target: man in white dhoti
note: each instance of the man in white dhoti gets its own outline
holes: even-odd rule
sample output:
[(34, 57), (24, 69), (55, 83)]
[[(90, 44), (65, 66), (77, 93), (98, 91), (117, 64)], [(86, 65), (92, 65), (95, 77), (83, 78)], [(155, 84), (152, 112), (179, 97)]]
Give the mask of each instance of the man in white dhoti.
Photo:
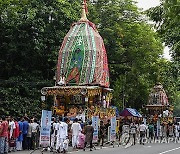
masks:
[(56, 150), (58, 152), (65, 152), (64, 145), (64, 139), (65, 141), (68, 136), (68, 127), (66, 123), (64, 122), (62, 122), (62, 117), (59, 118), (59, 123), (57, 123), (57, 135)]
[(72, 144), (73, 148), (76, 148), (77, 146), (79, 132), (83, 131), (82, 130), (81, 126), (78, 122), (78, 121), (77, 117), (74, 121), (74, 122), (71, 127), (72, 133)]
[(63, 151), (65, 154), (68, 150), (69, 139), (68, 138), (68, 118), (64, 118), (64, 126), (65, 130), (64, 137), (65, 137), (63, 141)]

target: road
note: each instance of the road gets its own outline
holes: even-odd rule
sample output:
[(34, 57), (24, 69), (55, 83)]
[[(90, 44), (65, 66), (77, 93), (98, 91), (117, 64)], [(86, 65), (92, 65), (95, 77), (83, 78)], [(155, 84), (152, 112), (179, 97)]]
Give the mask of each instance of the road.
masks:
[[(143, 145), (137, 144), (134, 146), (133, 146), (126, 148), (122, 146), (119, 147), (115, 145), (115, 147), (109, 146), (104, 147), (101, 149), (97, 147), (97, 149), (92, 151), (91, 153), (87, 148), (85, 152), (81, 150), (75, 151), (71, 151), (67, 153), (72, 154), (91, 154), (89, 153), (94, 154), (180, 154), (180, 144), (176, 143), (166, 143), (162, 144), (156, 143), (150, 143), (152, 144), (147, 144)], [(41, 152), (42, 151), (38, 150), (32, 153), (32, 151), (27, 151), (15, 152), (10, 153), (12, 154), (41, 154)], [(44, 152), (44, 154), (54, 154), (49, 152), (48, 152)]]

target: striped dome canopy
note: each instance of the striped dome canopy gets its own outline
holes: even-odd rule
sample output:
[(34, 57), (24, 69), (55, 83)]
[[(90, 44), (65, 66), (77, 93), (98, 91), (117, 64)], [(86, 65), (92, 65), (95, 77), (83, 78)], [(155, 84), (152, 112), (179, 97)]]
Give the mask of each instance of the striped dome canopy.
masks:
[(62, 77), (65, 78), (65, 83), (69, 85), (99, 85), (105, 87), (109, 87), (109, 71), (108, 66), (106, 49), (105, 48), (102, 37), (99, 34), (94, 24), (88, 20), (81, 20), (78, 22), (73, 24), (65, 37), (59, 52), (56, 78), (57, 82), (61, 80)]

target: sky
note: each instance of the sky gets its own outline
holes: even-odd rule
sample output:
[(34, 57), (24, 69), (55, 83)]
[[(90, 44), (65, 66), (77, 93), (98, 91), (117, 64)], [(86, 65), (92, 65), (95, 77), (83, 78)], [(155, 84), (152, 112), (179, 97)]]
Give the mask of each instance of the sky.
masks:
[(143, 10), (146, 10), (150, 8), (151, 7), (152, 7), (156, 6), (160, 4), (160, 1), (158, 0), (135, 0), (139, 3), (137, 3), (138, 7), (143, 8)]
[[(160, 0), (135, 0), (138, 2), (137, 5), (138, 7), (144, 9), (142, 10), (146, 10), (152, 7), (154, 7), (160, 4)], [(163, 57), (169, 60), (171, 59), (171, 56), (169, 54), (169, 49), (170, 48), (166, 47), (165, 46), (164, 51)]]

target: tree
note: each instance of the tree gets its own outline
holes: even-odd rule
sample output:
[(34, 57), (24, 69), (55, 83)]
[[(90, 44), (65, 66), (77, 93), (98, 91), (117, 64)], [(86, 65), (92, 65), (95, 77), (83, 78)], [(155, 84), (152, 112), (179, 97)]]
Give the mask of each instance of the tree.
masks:
[(1, 54), (0, 61), (1, 70), (0, 74), (1, 78), (0, 85), (0, 97), (1, 105), (5, 107), (0, 109), (2, 114), (19, 115), (31, 112), (32, 116), (37, 111), (41, 109), (40, 95), (40, 89), (45, 86), (53, 86), (53, 77), (55, 73), (55, 69), (59, 47), (72, 22), (77, 21), (79, 17), (80, 3), (77, 1), (71, 1), (57, 0), (53, 1), (41, 0), (0, 0), (0, 49)]
[(111, 84), (114, 90), (114, 95), (113, 100), (116, 105), (122, 107), (123, 101), (125, 101), (126, 106), (132, 106), (130, 107), (141, 108), (142, 104), (146, 104), (151, 87), (153, 87), (157, 80), (158, 74), (158, 66), (157, 62), (162, 54), (163, 49), (162, 44), (160, 39), (154, 31), (151, 26), (146, 23), (134, 2), (131, 0), (121, 1), (123, 0), (116, 0), (112, 1), (104, 0), (98, 0), (93, 3), (92, 14), (91, 20), (95, 22), (101, 35), (104, 39), (108, 55), (109, 64), (110, 68), (110, 74)]
[(174, 60), (179, 61), (180, 57), (180, 41), (179, 43), (180, 37), (180, 24), (179, 26), (180, 17), (179, 13), (180, 9), (180, 1), (178, 0), (162, 0), (160, 6), (155, 7), (148, 10), (147, 13), (147, 14), (150, 18), (152, 20), (156, 23), (155, 26), (155, 27), (160, 35), (165, 44), (166, 45), (170, 47), (172, 56), (173, 56)]
[(175, 96), (177, 97), (175, 97), (174, 108), (174, 115), (178, 117), (180, 117), (180, 102), (179, 104), (180, 100), (180, 91), (178, 91)]

